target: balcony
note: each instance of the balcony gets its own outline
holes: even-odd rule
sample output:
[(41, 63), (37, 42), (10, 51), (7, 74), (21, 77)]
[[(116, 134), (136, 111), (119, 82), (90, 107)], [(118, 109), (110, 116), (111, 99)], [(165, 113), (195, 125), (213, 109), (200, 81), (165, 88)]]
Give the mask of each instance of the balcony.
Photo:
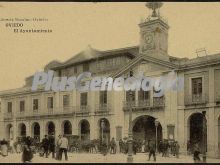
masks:
[(5, 120), (9, 120), (13, 118), (13, 116), (12, 112), (6, 112), (8, 113), (4, 113), (4, 118)]
[(89, 116), (90, 111), (90, 107), (87, 105), (80, 105), (82, 106), (77, 106), (76, 109), (76, 116)]
[(165, 97), (154, 97), (153, 100), (152, 104), (150, 99), (144, 100), (138, 100), (130, 102), (131, 101), (124, 101), (123, 109), (125, 110), (129, 110), (130, 107), (132, 107), (133, 111), (138, 110), (149, 110), (153, 109), (164, 108), (165, 106)]
[(20, 111), (16, 113), (16, 118), (24, 118), (26, 116), (26, 112), (24, 111)]
[(29, 117), (46, 116), (50, 116), (63, 115), (74, 115), (75, 113), (75, 107), (71, 106), (67, 107), (53, 108), (45, 109), (45, 111), (37, 110), (25, 111), (16, 113), (16, 117), (18, 118)]
[(191, 105), (195, 105), (193, 106), (198, 105), (204, 105), (208, 103), (208, 96), (205, 94), (197, 94), (195, 95), (186, 95), (185, 98), (185, 104), (186, 106)]
[(95, 115), (108, 115), (110, 113), (111, 109), (111, 108), (110, 104), (96, 104), (95, 107)]
[(165, 105), (165, 97), (154, 97), (153, 100), (153, 107), (156, 107), (154, 108), (159, 107), (164, 107)]

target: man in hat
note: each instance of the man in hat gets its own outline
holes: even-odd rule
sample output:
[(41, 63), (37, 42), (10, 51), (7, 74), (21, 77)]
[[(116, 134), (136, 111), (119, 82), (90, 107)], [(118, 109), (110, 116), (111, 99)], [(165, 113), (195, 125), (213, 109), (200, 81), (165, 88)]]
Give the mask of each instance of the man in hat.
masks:
[(61, 140), (62, 136), (60, 135), (59, 134), (58, 139), (56, 143), (56, 160), (60, 160), (60, 150)]
[(64, 151), (64, 153), (66, 162), (68, 159), (68, 154), (67, 156), (68, 146), (69, 148), (68, 140), (66, 136), (67, 135), (63, 135), (61, 138), (59, 144), (60, 142), (60, 147), (59, 151), (60, 149), (59, 155), (60, 153), (59, 158), (59, 160), (62, 160), (62, 155)]
[(48, 158), (48, 154), (49, 144), (48, 136), (46, 134), (44, 138), (42, 141), (42, 146), (44, 150), (44, 151), (42, 155), (43, 157), (45, 153), (46, 154), (46, 158)]
[(52, 158), (55, 158), (55, 142), (54, 133), (52, 133), (49, 137), (48, 142), (49, 140), (49, 151), (48, 156), (52, 151)]
[(156, 161), (156, 154), (155, 156), (156, 145), (154, 141), (155, 140), (150, 139), (149, 142), (149, 158), (148, 160), (149, 162), (152, 154), (154, 158), (154, 161)]

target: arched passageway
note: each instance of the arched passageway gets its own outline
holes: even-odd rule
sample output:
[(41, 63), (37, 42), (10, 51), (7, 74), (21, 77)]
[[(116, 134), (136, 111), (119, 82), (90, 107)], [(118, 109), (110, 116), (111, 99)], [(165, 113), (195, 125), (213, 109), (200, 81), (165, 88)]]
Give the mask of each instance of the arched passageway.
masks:
[(35, 139), (40, 140), (40, 127), (39, 123), (35, 122), (34, 124), (33, 122), (32, 129), (32, 137)]
[(102, 141), (107, 143), (108, 145), (110, 141), (110, 125), (109, 121), (105, 118), (101, 118), (103, 119), (100, 119), (98, 123), (99, 127), (99, 137), (101, 140)]
[(67, 121), (64, 121), (62, 125), (63, 129), (63, 134), (66, 135), (72, 135), (72, 125), (70, 121), (66, 120)]
[(80, 120), (79, 127), (79, 131), (80, 139), (83, 141), (90, 140), (90, 125), (88, 121), (86, 120), (82, 120), (81, 122)]
[(18, 133), (19, 137), (23, 137), (22, 138), (26, 137), (26, 125), (24, 123), (20, 123), (18, 126)]
[(55, 136), (55, 124), (52, 122), (48, 122), (46, 129), (47, 130), (47, 134), (50, 135), (54, 134)]
[(145, 115), (143, 116), (141, 116), (135, 119), (132, 124), (133, 124), (132, 132), (133, 134), (133, 139), (139, 140), (143, 141), (143, 140), (147, 141), (152, 140), (156, 140), (156, 127), (157, 129), (157, 145), (161, 139), (162, 141), (162, 127), (160, 123), (158, 122), (157, 128), (156, 125), (155, 118), (151, 116)]
[[(206, 119), (203, 118), (203, 114), (201, 113), (193, 113), (189, 118), (188, 125), (189, 123), (189, 137), (190, 143), (192, 147), (197, 143), (199, 146), (201, 152), (203, 149), (204, 143), (205, 141), (206, 150), (207, 152), (207, 130)], [(202, 121), (205, 120), (205, 122)]]
[(8, 124), (6, 127), (6, 134), (5, 138), (6, 136), (6, 140), (9, 140), (13, 138), (13, 125), (12, 124)]

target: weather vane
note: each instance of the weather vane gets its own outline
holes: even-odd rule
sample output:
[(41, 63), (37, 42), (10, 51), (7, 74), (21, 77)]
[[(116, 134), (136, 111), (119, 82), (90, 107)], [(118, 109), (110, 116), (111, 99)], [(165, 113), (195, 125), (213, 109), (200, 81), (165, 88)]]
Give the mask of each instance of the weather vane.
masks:
[(146, 8), (147, 6), (148, 8), (153, 10), (152, 15), (152, 17), (157, 17), (158, 15), (156, 11), (156, 9), (158, 9), (162, 7), (163, 3), (161, 2), (147, 2), (146, 4)]

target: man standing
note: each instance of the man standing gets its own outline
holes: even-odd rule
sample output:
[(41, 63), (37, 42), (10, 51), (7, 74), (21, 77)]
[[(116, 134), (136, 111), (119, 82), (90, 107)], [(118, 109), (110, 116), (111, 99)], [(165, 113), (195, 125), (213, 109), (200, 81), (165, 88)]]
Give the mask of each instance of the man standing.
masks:
[[(113, 153), (114, 155), (116, 152), (116, 143), (113, 137), (110, 143), (111, 150), (110, 151), (111, 155)], [(114, 152), (112, 152), (112, 151), (113, 151)]]
[(48, 154), (49, 144), (48, 136), (46, 134), (44, 138), (42, 141), (42, 146), (44, 150), (44, 151), (42, 155), (43, 157), (45, 153), (46, 154), (46, 158), (48, 158)]
[(10, 149), (11, 153), (15, 153), (15, 145), (14, 147), (15, 142), (14, 142), (13, 138), (11, 138), (10, 143)]
[(60, 159), (58, 160), (62, 160), (62, 155), (64, 151), (65, 157), (66, 162), (68, 159), (67, 153), (68, 147), (68, 140), (65, 136), (64, 134), (63, 136), (60, 140)]
[(154, 158), (154, 161), (156, 161), (155, 148), (156, 150), (155, 142), (152, 140), (150, 140), (149, 143), (149, 158), (148, 160), (149, 162), (152, 154)]
[(194, 150), (193, 157), (195, 163), (197, 163), (201, 161), (199, 155), (200, 154), (199, 147), (198, 143), (197, 142), (194, 146)]
[(56, 160), (60, 160), (60, 152), (61, 138), (63, 136), (59, 135), (58, 138), (57, 142), (56, 143)]
[(119, 152), (122, 153), (123, 151), (122, 152), (123, 142), (121, 138), (119, 141)]
[(49, 144), (49, 151), (48, 156), (52, 151), (52, 158), (55, 158), (55, 140), (53, 132), (51, 136), (50, 135), (48, 140)]
[(180, 146), (178, 142), (176, 140), (175, 147), (175, 152), (176, 158), (179, 158), (179, 152)]

